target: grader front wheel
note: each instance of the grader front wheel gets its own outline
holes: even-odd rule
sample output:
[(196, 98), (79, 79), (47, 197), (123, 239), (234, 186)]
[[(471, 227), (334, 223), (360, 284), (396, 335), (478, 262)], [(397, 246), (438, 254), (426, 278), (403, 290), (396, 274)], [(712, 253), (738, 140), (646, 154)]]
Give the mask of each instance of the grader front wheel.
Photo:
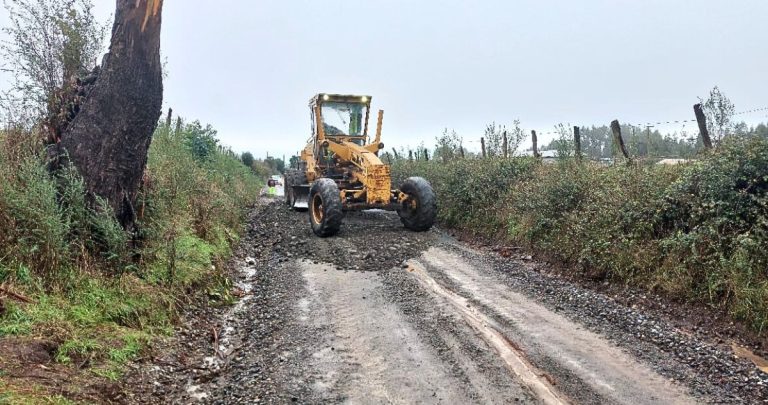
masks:
[(407, 196), (401, 202), (401, 206), (397, 211), (402, 223), (407, 229), (418, 232), (427, 231), (432, 227), (435, 221), (437, 213), (436, 197), (430, 184), (424, 178), (418, 177), (412, 177), (405, 180), (399, 190)]
[(309, 217), (312, 230), (317, 236), (326, 237), (335, 235), (340, 229), (343, 217), (342, 204), (338, 187), (334, 181), (330, 179), (323, 178), (315, 182), (310, 189), (309, 202)]

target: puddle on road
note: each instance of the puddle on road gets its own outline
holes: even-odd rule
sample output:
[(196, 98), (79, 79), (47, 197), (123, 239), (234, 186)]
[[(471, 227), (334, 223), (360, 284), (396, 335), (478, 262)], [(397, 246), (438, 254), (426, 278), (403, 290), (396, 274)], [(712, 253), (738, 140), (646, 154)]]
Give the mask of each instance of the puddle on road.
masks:
[(732, 350), (735, 356), (740, 358), (744, 358), (749, 360), (759, 369), (763, 372), (768, 374), (768, 360), (757, 355), (748, 349), (742, 346), (732, 343)]

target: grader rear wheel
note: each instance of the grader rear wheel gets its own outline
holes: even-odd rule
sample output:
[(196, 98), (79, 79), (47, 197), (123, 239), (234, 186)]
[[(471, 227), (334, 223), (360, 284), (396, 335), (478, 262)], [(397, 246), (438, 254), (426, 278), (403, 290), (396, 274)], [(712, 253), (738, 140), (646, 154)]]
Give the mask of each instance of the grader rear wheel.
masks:
[(343, 217), (342, 204), (338, 187), (333, 180), (324, 178), (317, 181), (313, 184), (310, 190), (309, 201), (309, 216), (311, 228), (316, 235), (322, 237), (334, 236), (340, 229)]

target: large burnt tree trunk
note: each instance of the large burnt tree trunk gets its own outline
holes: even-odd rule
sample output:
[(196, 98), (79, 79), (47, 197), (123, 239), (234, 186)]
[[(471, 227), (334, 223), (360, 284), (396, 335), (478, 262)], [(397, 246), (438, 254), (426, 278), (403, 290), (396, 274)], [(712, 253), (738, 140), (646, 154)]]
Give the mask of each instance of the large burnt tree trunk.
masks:
[(145, 168), (151, 139), (161, 113), (162, 95), (162, 67), (160, 57), (160, 36), (162, 0), (117, 0), (116, 11), (109, 52), (105, 56), (97, 78), (74, 118), (61, 135), (60, 145), (66, 149), (70, 160), (84, 178), (88, 192), (105, 199), (113, 209), (118, 220), (127, 229), (132, 228), (136, 217), (133, 207)]

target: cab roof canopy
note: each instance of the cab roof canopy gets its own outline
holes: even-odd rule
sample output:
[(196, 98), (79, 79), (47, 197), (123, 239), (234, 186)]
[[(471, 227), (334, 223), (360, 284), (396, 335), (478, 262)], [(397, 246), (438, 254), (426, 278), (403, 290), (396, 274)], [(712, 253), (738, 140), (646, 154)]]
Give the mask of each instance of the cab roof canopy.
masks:
[(324, 102), (332, 102), (353, 103), (357, 103), (369, 105), (372, 97), (367, 95), (345, 95), (339, 94), (319, 93), (310, 99), (309, 105), (314, 105), (321, 104)]

